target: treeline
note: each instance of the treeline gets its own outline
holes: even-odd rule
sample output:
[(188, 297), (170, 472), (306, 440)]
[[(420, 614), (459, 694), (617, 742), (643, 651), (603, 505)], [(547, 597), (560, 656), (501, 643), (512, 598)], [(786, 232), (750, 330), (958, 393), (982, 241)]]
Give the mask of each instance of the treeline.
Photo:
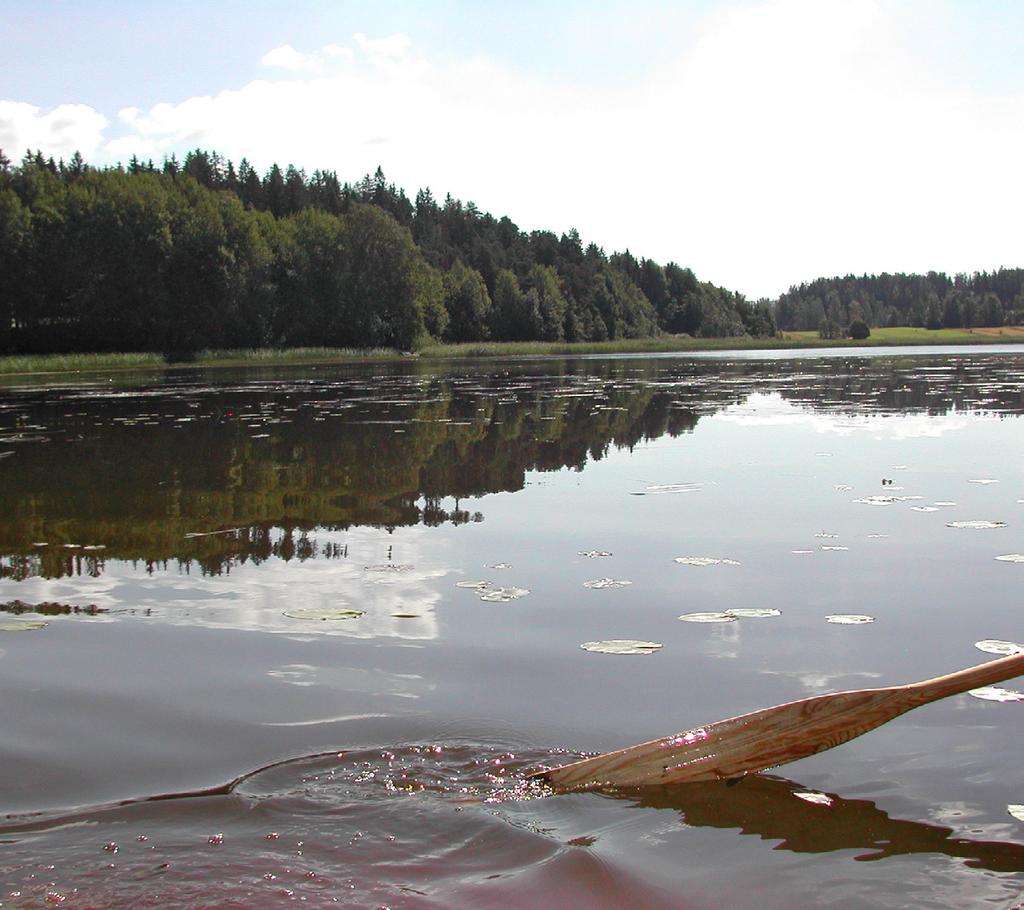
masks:
[(335, 172), (274, 166), (261, 177), (244, 158), (237, 166), (215, 154), (195, 149), (180, 162), (172, 156), (159, 166), (133, 158), (126, 167), (91, 168), (77, 153), (67, 163), (30, 152), (15, 166), (0, 152), (0, 353), (153, 350), (183, 359), (204, 348), (320, 346), (414, 348), (428, 341), (526, 340), (579, 341), (647, 337), (666, 332), (705, 336), (772, 335), (777, 331), (770, 305), (698, 280), (690, 269), (583, 245), (577, 232), (521, 231), (508, 217), (495, 217), (449, 196), (441, 203), (425, 188), (411, 201), (378, 171), (353, 184), (340, 182)]
[(823, 278), (794, 287), (780, 296), (775, 305), (775, 315), (779, 329), (789, 331), (818, 330), (824, 334), (861, 321), (872, 327), (914, 326), (932, 329), (1024, 324), (1024, 269), (1000, 269), (991, 273), (957, 274), (951, 278), (944, 273), (932, 272), (922, 275), (903, 273)]

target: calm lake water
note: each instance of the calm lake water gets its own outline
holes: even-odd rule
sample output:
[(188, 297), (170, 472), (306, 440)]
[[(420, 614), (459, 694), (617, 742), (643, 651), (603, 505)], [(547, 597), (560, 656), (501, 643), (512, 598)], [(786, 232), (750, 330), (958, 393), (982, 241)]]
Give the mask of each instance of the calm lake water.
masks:
[[(522, 772), (818, 693), (912, 682), (994, 658), (974, 647), (982, 639), (1024, 642), (1024, 563), (995, 558), (1024, 552), (1024, 354), (961, 349), (953, 353), (888, 352), (874, 356), (625, 357), (225, 371), (11, 381), (0, 392), (0, 907), (189, 907), (592, 908), (1019, 907), (1024, 899), (1024, 825), (1007, 808), (1024, 802), (1024, 704), (961, 695), (919, 709), (839, 748), (737, 783), (559, 796), (522, 784)], [(664, 645), (652, 655), (588, 653), (582, 642), (634, 638)], [(755, 608), (780, 614), (712, 624), (679, 621), (684, 613)], [(853, 626), (825, 622), (833, 614), (868, 614), (876, 621)], [(529, 591), (509, 601), (480, 599), (498, 588)], [(307, 611), (361, 611), (353, 618), (319, 619)], [(690, 566), (677, 557), (729, 560)]]

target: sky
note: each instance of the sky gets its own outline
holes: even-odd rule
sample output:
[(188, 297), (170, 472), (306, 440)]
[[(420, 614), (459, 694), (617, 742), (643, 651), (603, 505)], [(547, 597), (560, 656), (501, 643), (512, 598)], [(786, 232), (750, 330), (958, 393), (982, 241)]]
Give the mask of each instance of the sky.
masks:
[(17, 162), (28, 148), (65, 160), (77, 149), (91, 165), (154, 159), (202, 148), (266, 171), (272, 163), (333, 171), (350, 182), (378, 168), (411, 197), (423, 186), (511, 219), (523, 230), (579, 231), (584, 243), (689, 267), (701, 278), (755, 298), (776, 297), (794, 284), (824, 276), (901, 271), (971, 272), (1024, 266), (1024, 3), (1008, 0), (528, 0), (499, 4), (462, 0), (179, 0), (172, 4), (138, 0), (0, 0), (0, 149)]

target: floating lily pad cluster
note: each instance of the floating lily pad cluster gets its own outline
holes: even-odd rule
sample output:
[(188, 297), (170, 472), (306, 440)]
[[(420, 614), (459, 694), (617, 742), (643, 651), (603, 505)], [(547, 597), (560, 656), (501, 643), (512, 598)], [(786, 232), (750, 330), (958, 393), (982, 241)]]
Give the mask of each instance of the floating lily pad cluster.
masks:
[(979, 699), (1005, 703), (1010, 702), (1019, 702), (1024, 701), (1024, 693), (995, 686), (989, 686), (976, 689), (969, 691), (969, 694)]
[(609, 578), (598, 578), (600, 579), (588, 580), (583, 583), (583, 587), (594, 589), (619, 588), (632, 585), (632, 582), (628, 580), (620, 580)]
[(357, 619), (365, 615), (365, 611), (344, 608), (340, 609), (323, 609), (309, 608), (307, 609), (295, 609), (282, 612), (284, 616), (294, 619), (317, 621), (329, 621)]
[(652, 654), (664, 647), (661, 643), (646, 641), (617, 639), (615, 640), (606, 640), (585, 642), (579, 646), (584, 650), (598, 653), (631, 655), (634, 654)]
[(0, 632), (21, 632), (38, 630), (47, 626), (47, 622), (43, 621), (25, 620), (14, 620), (12, 621), (0, 621)]
[(719, 565), (737, 566), (741, 563), (733, 559), (702, 556), (683, 556), (674, 558), (674, 562), (684, 565), (699, 567), (705, 567)]
[(509, 602), (524, 597), (530, 593), (529, 589), (513, 586), (497, 586), (486, 580), (468, 580), (455, 583), (457, 587), (476, 591), (481, 601), (489, 602)]
[(696, 623), (709, 623), (732, 622), (744, 618), (769, 618), (781, 615), (781, 611), (773, 608), (737, 608), (719, 612), (693, 612), (680, 615), (678, 619), (682, 621)]

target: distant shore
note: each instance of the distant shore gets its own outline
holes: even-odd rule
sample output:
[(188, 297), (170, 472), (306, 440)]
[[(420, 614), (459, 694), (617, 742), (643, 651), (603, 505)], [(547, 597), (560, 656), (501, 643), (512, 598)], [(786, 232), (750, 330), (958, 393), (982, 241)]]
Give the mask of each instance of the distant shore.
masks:
[(203, 351), (188, 363), (168, 363), (161, 355), (154, 353), (49, 354), (0, 357), (0, 376), (174, 369), (196, 367), (262, 366), (398, 361), (415, 358), (426, 360), (463, 358), (598, 354), (773, 350), (847, 347), (852, 348), (940, 345), (1024, 344), (1024, 326), (1006, 326), (998, 328), (951, 329), (932, 330), (907, 327), (873, 329), (869, 337), (861, 340), (820, 338), (816, 332), (786, 332), (772, 338), (737, 337), (715, 338), (696, 338), (684, 335), (664, 335), (656, 338), (574, 343), (558, 342), (483, 342), (456, 344), (432, 344), (415, 353), (405, 353), (384, 349), (361, 350), (328, 348), (312, 348)]

